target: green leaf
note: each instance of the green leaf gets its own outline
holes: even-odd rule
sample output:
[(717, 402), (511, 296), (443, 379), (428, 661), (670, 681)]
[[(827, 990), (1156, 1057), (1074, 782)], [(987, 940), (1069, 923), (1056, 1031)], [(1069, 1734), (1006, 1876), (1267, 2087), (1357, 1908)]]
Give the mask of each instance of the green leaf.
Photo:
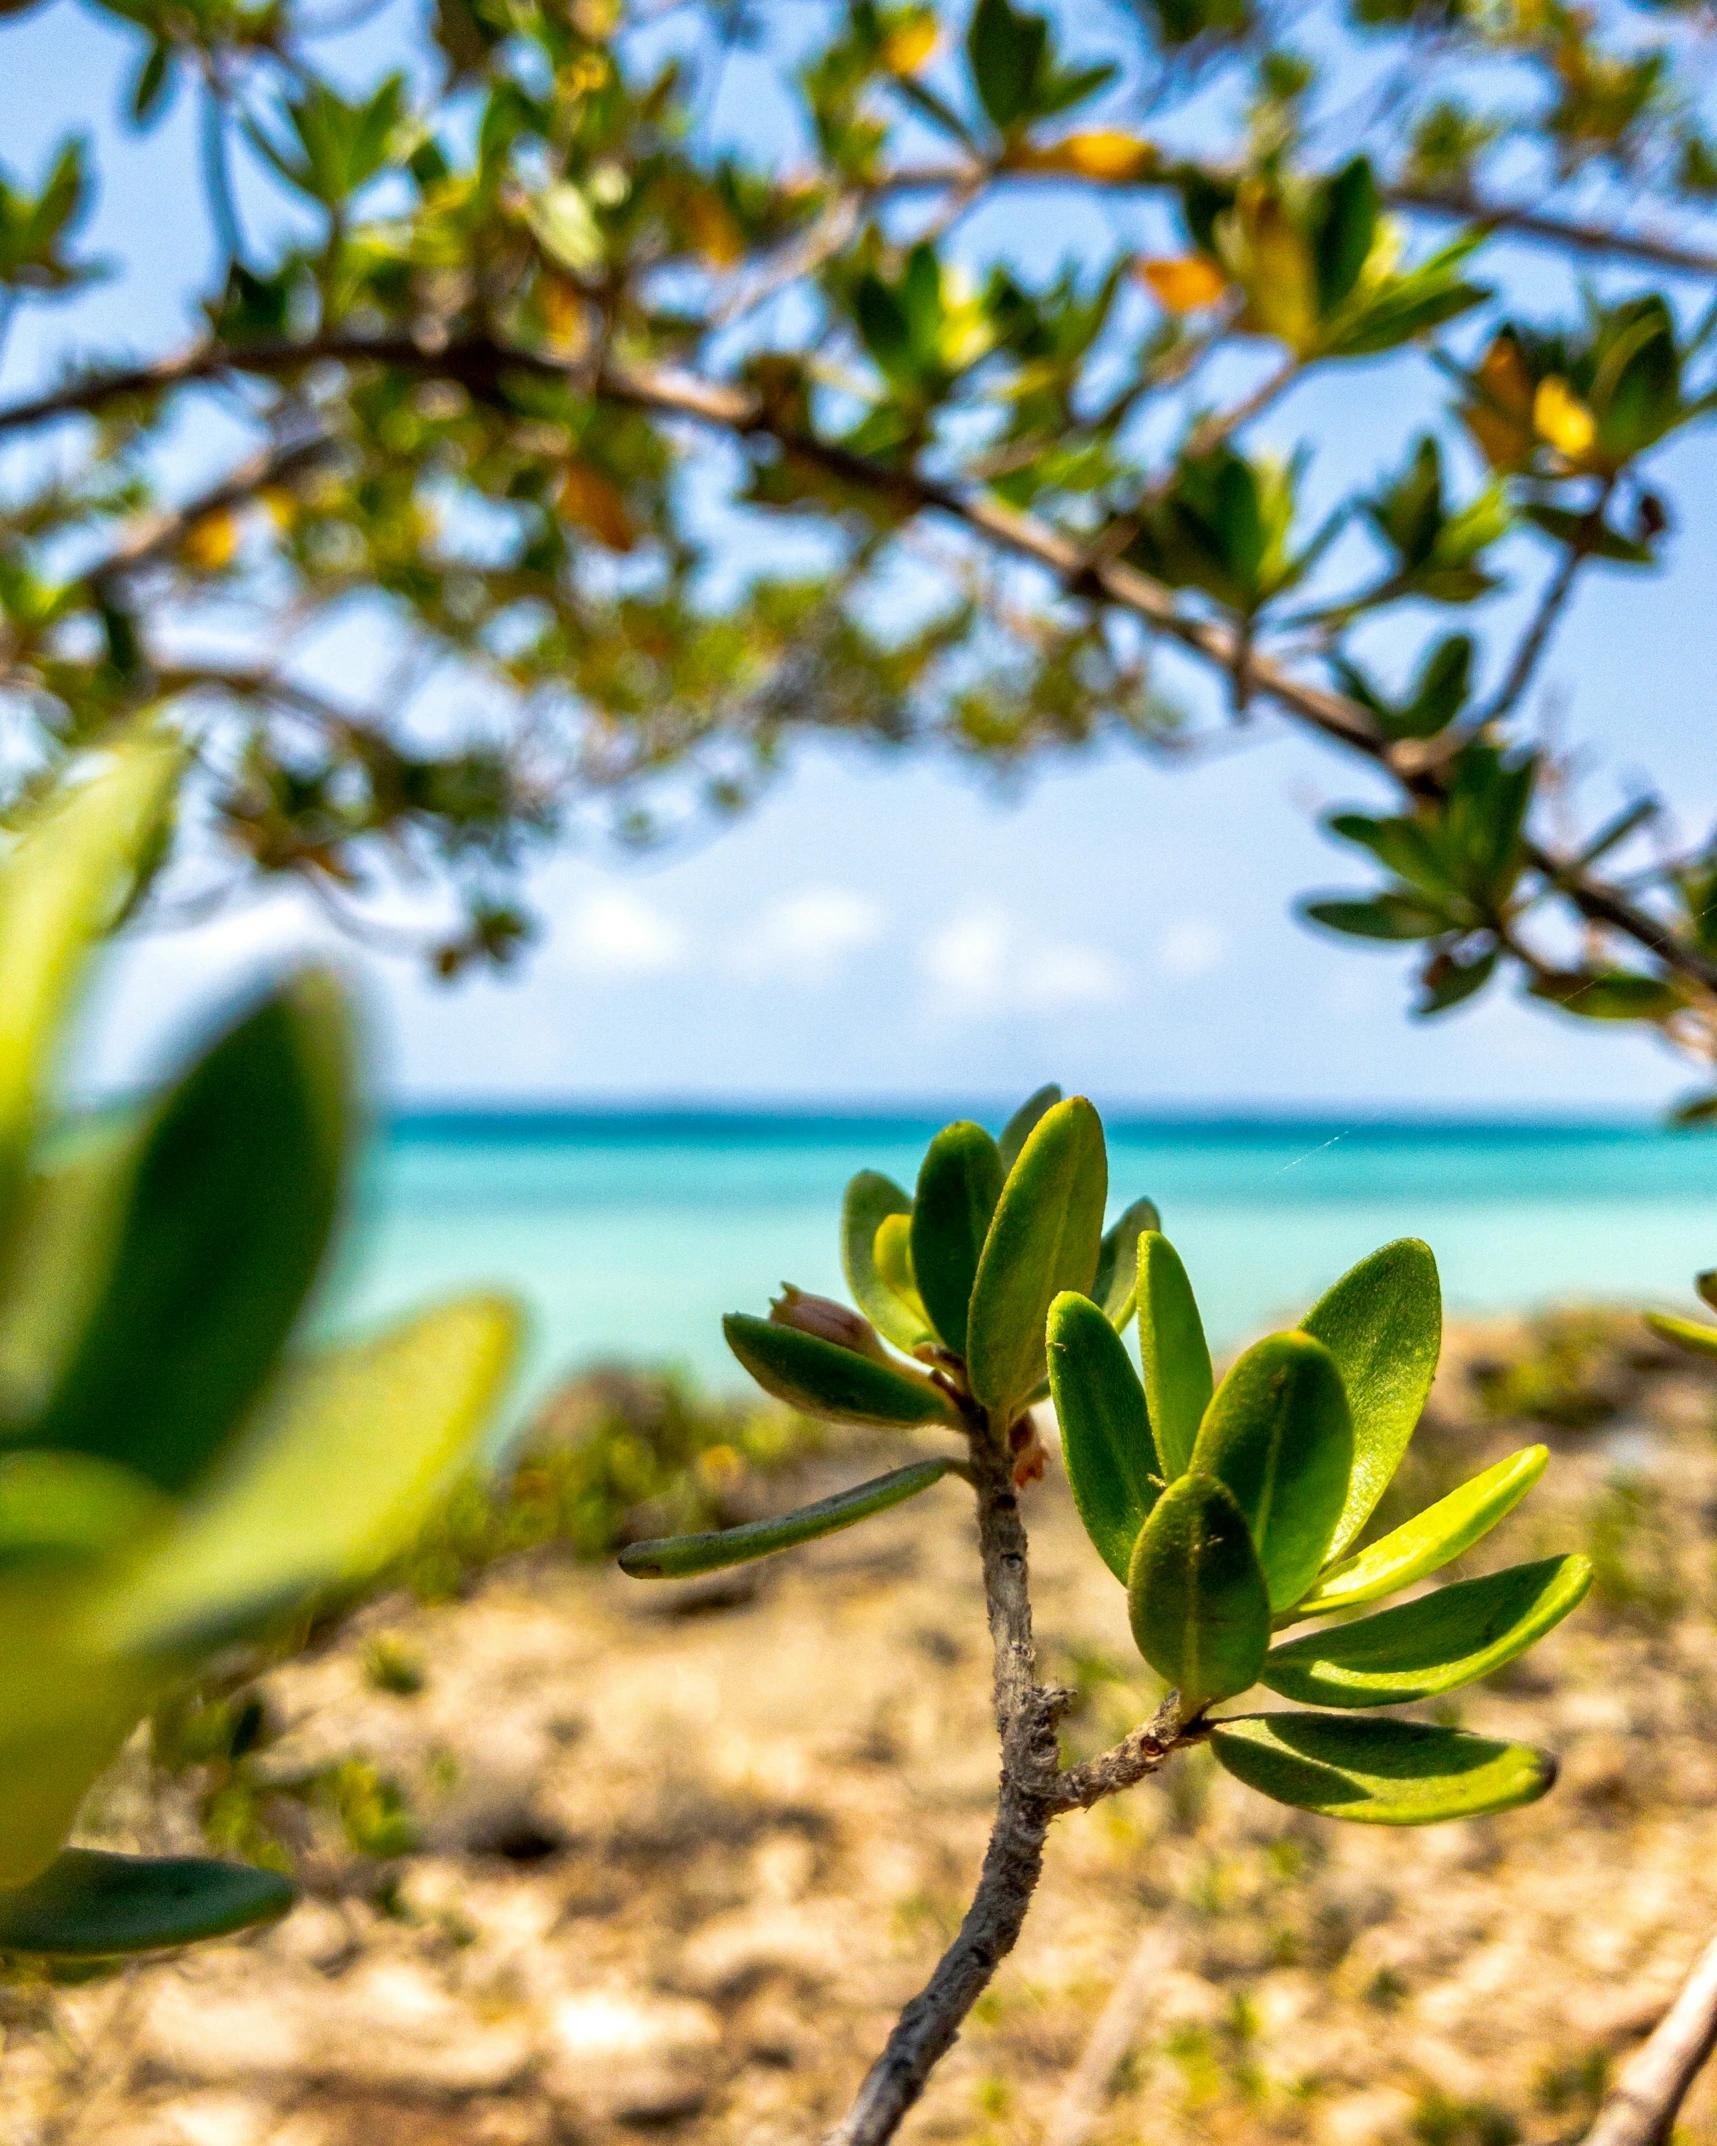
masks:
[(61, 787), (31, 819), (0, 870), (0, 1215), (11, 1206), (53, 1050), (86, 958), (126, 907), (166, 817), (183, 756), (177, 744), (144, 733), (114, 749), (87, 782)]
[(1318, 315), (1323, 319), (1333, 315), (1354, 288), (1372, 248), (1378, 217), (1378, 193), (1368, 160), (1357, 156), (1327, 181), (1319, 191), (1311, 241), (1316, 274)]
[(1209, 1738), (1218, 1761), (1236, 1778), (1279, 1803), (1355, 1822), (1407, 1826), (1490, 1814), (1534, 1801), (1553, 1785), (1557, 1764), (1551, 1754), (1529, 1746), (1499, 1742), (1461, 1731), (1392, 1719), (1352, 1720), (1326, 1714), (1288, 1712), (1223, 1721)]
[(1159, 1498), (1135, 1546), (1128, 1576), (1129, 1615), (1134, 1638), (1145, 1660), (1178, 1690), (1185, 1715), (1252, 1686), (1267, 1652), (1271, 1618), (1267, 1586), (1244, 1516), (1226, 1487), (1212, 1477), (1196, 1472), (1181, 1476)]
[(1648, 1312), (1643, 1315), (1646, 1325), (1665, 1340), (1693, 1354), (1717, 1357), (1717, 1326), (1676, 1316)]
[(910, 1208), (907, 1212), (886, 1215), (878, 1227), (873, 1246), (873, 1262), (880, 1281), (919, 1323), (922, 1338), (927, 1341), (935, 1339), (918, 1290), (912, 1260)]
[(1554, 1004), (1569, 1013), (1585, 1019), (1621, 1021), (1663, 1021), (1686, 1006), (1685, 993), (1672, 981), (1624, 971), (1576, 971), (1538, 976), (1528, 987), (1531, 995)]
[(974, 1397), (997, 1414), (1011, 1413), (1042, 1379), (1046, 1371), (1045, 1324), (1050, 1303), (1065, 1289), (1088, 1293), (1096, 1272), (1107, 1192), (1106, 1158), (1100, 1117), (1088, 1100), (1076, 1096), (1050, 1108), (1033, 1129), (1005, 1182), (979, 1263), (968, 1319), (968, 1375)]
[(1034, 1092), (1009, 1119), (999, 1139), (998, 1145), (1005, 1172), (1011, 1170), (1028, 1136), (1045, 1113), (1062, 1100), (1062, 1089), (1054, 1082), (1044, 1085)]
[(914, 1463), (775, 1519), (758, 1520), (724, 1530), (641, 1542), (622, 1550), (618, 1561), (622, 1571), (637, 1578), (678, 1578), (741, 1564), (851, 1526), (926, 1490), (950, 1471), (952, 1462), (934, 1459)]
[(1520, 1501), (1542, 1475), (1548, 1459), (1548, 1448), (1535, 1444), (1500, 1461), (1343, 1562), (1326, 1569), (1313, 1591), (1293, 1607), (1294, 1619), (1348, 1609), (1399, 1591), (1455, 1559), (1491, 1531)]
[(293, 1883), (275, 1872), (203, 1858), (147, 1858), (68, 1848), (31, 1884), (0, 1896), (0, 1951), (68, 1958), (108, 1957), (171, 1948), (232, 1933), (282, 1916), (298, 1896)]
[(1175, 1249), (1160, 1232), (1147, 1230), (1137, 1241), (1137, 1292), (1140, 1348), (1148, 1413), (1165, 1473), (1171, 1480), (1189, 1467), (1198, 1429), (1213, 1392), (1213, 1371), (1200, 1317), (1188, 1277)]
[(1404, 943), (1435, 937), (1451, 928), (1449, 914), (1433, 903), (1402, 894), (1386, 893), (1367, 899), (1327, 899), (1302, 902), (1301, 913), (1310, 921), (1340, 934), (1391, 943)]
[(77, 1345), (42, 1416), (22, 1433), (29, 1443), (88, 1453), (132, 1467), (172, 1494), (185, 1490), (233, 1440), (275, 1366), (321, 1265), (340, 1203), (351, 1117), (351, 1046), (346, 1015), (331, 979), (310, 974), (281, 989), (216, 1043), (160, 1106), (141, 1148), (106, 1274)]
[(477, 1295), (438, 1306), (366, 1340), (327, 1350), (294, 1368), (234, 1453), (173, 1528), (109, 1587), (82, 1625), (90, 1645), (149, 1657), (180, 1656), (251, 1632), (318, 1592), (359, 1582), (409, 1545), (486, 1432), (515, 1366), (522, 1332), (518, 1311), (506, 1300)]
[(1162, 1490), (1162, 1471), (1150, 1431), (1144, 1392), (1118, 1333), (1096, 1303), (1069, 1291), (1056, 1298), (1049, 1312), (1047, 1335), (1050, 1383), (1061, 1435), (1063, 1459), (1075, 1502), (1088, 1535), (1112, 1573), (1125, 1584), (1137, 1538)]
[(880, 1172), (862, 1171), (848, 1183), (843, 1203), (842, 1226), (843, 1268), (855, 1302), (885, 1339), (907, 1353), (932, 1336), (917, 1312), (887, 1284), (879, 1270), (876, 1255), (878, 1231), (889, 1217), (911, 1217), (911, 1199), (899, 1186)]
[(602, 234), (584, 193), (572, 182), (563, 180), (552, 184), (530, 202), (527, 211), (528, 226), (542, 248), (555, 263), (577, 277), (592, 274), (602, 266), (605, 250)]
[(1356, 1265), (1327, 1291), (1299, 1324), (1329, 1350), (1340, 1372), (1353, 1422), (1354, 1449), (1352, 1480), (1329, 1551), (1338, 1558), (1356, 1538), (1396, 1471), (1429, 1396), (1440, 1352), (1442, 1325), (1440, 1286), (1434, 1255), (1422, 1241), (1403, 1238), (1381, 1248)]
[(944, 1128), (931, 1142), (921, 1166), (912, 1210), (911, 1261), (919, 1292), (941, 1341), (960, 1358), (966, 1355), (967, 1316), (978, 1263), (1006, 1174), (996, 1142), (983, 1127), (966, 1120)]
[(1358, 1708), (1408, 1703), (1435, 1696), (1487, 1676), (1525, 1651), (1572, 1610), (1589, 1589), (1593, 1570), (1587, 1558), (1572, 1556), (1538, 1561), (1437, 1589), (1411, 1601), (1357, 1620), (1325, 1627), (1271, 1650), (1261, 1680), (1280, 1695), (1306, 1704)]
[(1211, 1400), (1194, 1447), (1191, 1466), (1224, 1482), (1248, 1522), (1275, 1611), (1290, 1607), (1307, 1591), (1325, 1560), (1348, 1487), (1353, 1465), (1353, 1429), (1340, 1375), (1329, 1351), (1306, 1333), (1284, 1333), (1267, 1337), (1238, 1357)]
[(171, 44), (155, 41), (149, 48), (134, 79), (130, 97), (132, 119), (140, 126), (147, 126), (159, 112), (172, 83), (173, 50)]
[(978, 0), (968, 31), (967, 54), (979, 100), (996, 130), (1005, 136), (1022, 121), (1036, 115), (1036, 95), (1048, 58), (1048, 27), (1044, 19), (1015, 10), (1008, 0)]
[(88, 1562), (137, 1543), (171, 1519), (174, 1506), (153, 1484), (130, 1470), (90, 1456), (70, 1452), (29, 1450), (0, 1453), (0, 1571), (45, 1563)]
[(0, 1578), (0, 1658), (6, 1665), (0, 1680), (0, 1777), (6, 1784), (6, 1824), (0, 1831), (0, 1890), (32, 1881), (58, 1855), (91, 1783), (110, 1765), (157, 1690), (159, 1675), (145, 1665), (111, 1658), (84, 1645), (78, 1627), (93, 1596), (89, 1574), (61, 1564), (44, 1568), (14, 1567)]
[(750, 1315), (732, 1314), (723, 1319), (723, 1332), (734, 1355), (764, 1390), (805, 1412), (849, 1422), (892, 1428), (928, 1423), (957, 1423), (949, 1398), (922, 1373), (885, 1363), (818, 1337)]
[(1118, 1332), (1124, 1330), (1136, 1310), (1139, 1241), (1146, 1231), (1160, 1231), (1160, 1215), (1153, 1202), (1145, 1198), (1132, 1203), (1103, 1236), (1091, 1294)]

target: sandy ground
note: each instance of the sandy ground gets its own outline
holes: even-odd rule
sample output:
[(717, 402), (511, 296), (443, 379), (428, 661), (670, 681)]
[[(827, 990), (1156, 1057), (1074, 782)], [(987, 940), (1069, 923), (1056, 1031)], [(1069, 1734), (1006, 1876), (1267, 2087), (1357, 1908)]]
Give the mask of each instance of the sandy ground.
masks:
[[(281, 1775), (355, 1754), (398, 1787), (421, 1843), (392, 1862), (352, 1855), (326, 1818), (303, 1819), (309, 1899), (276, 1930), (78, 1986), (1, 1992), (0, 2136), (15, 2146), (489, 2146), (656, 2138), (752, 2146), (812, 2140), (838, 2109), (956, 1924), (983, 1848), (995, 1778), (986, 1648), (966, 1493), (953, 1481), (872, 1524), (745, 1573), (663, 1590), (545, 1554), (497, 1568), (468, 1600), (424, 1608), (396, 1596), (370, 1606), (328, 1651), (273, 1673), (266, 1699), (287, 1733), (267, 1754)], [(1578, 2137), (1608, 2067), (1646, 2031), (1717, 1918), (1717, 1660), (1711, 1539), (1717, 1481), (1713, 1387), (1626, 1350), (1584, 1374), (1602, 1422), (1548, 1434), (1557, 1456), (1544, 1486), (1485, 1548), (1486, 1564), (1587, 1546), (1601, 1563), (1596, 1596), (1540, 1650), (1439, 1716), (1549, 1744), (1563, 1760), (1557, 1789), (1527, 1812), (1405, 1834), (1322, 1822), (1264, 1803), (1195, 1754), (1121, 1799), (1058, 1825), (1028, 1931), (905, 2131), (909, 2140), (1066, 2146), (1064, 2092), (1095, 2019), (1131, 1963), (1136, 2005), (1088, 2134), (1097, 2143), (1302, 2139), (1337, 2146), (1498, 2146)], [(1121, 1591), (1087, 1547), (1055, 1466), (1028, 1506), (1045, 1666), (1082, 1692), (1068, 1741), (1079, 1754), (1107, 1742), (1153, 1705), (1156, 1688), (1129, 1644)], [(1413, 1503), (1538, 1432), (1481, 1417), (1471, 1365), (1517, 1346), (1496, 1332), (1463, 1337), (1440, 1382)], [(95, 1837), (181, 1844), (194, 1827), (186, 1787), (159, 1793), (138, 1756), (95, 1814)], [(840, 1448), (799, 1477), (780, 1503), (872, 1470), (875, 1452)], [(1717, 2140), (1717, 2092), (1698, 2093), (1685, 2116), (1686, 2141)], [(420, 1690), (379, 1688), (377, 1639)]]

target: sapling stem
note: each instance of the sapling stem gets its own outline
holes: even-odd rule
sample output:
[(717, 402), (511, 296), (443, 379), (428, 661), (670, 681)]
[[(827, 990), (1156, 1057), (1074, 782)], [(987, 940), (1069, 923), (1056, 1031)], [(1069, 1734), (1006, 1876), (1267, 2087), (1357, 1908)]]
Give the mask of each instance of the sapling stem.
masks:
[(959, 1931), (922, 1990), (907, 2004), (848, 2112), (827, 2137), (827, 2146), (879, 2146), (892, 2138), (958, 2034), (964, 2020), (1017, 1940), (1039, 1878), (1049, 1826), (1061, 1812), (1086, 1806), (1155, 1772), (1181, 1738), (1172, 1698), (1159, 1716), (1101, 1757), (1069, 1771), (1060, 1766), (1057, 1730), (1074, 1694), (1038, 1681), (1029, 1590), (1028, 1539), (1013, 1478), (1006, 1423), (992, 1417), (972, 1424), (968, 1434), (987, 1616), (992, 1641), (995, 1708), (1001, 1760), (996, 1813), (978, 1882)]

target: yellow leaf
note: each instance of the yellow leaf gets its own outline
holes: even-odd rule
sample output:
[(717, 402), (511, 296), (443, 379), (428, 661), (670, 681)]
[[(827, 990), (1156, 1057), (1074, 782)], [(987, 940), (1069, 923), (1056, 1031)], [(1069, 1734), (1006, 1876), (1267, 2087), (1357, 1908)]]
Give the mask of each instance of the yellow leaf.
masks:
[(1178, 314), (1190, 313), (1213, 305), (1221, 299), (1228, 287), (1220, 270), (1203, 256), (1191, 255), (1179, 258), (1145, 260), (1139, 263), (1139, 272), (1157, 300), (1166, 310)]
[(571, 359), (582, 356), (589, 344), (589, 327), (584, 298), (578, 287), (565, 277), (545, 272), (539, 283), (537, 296), (547, 342), (556, 355)]
[(725, 269), (735, 266), (746, 254), (745, 236), (726, 204), (712, 191), (698, 189), (687, 193), (683, 205), (685, 221), (697, 251), (714, 266)]
[(1100, 130), (1078, 133), (1046, 147), (1021, 147), (1007, 159), (1008, 168), (1047, 172), (1059, 172), (1107, 184), (1130, 185), (1153, 174), (1159, 167), (1159, 154), (1152, 143), (1116, 130)]
[(568, 465), (559, 490), (558, 504), (562, 517), (588, 530), (611, 549), (623, 552), (632, 550), (636, 537), (620, 489), (607, 477), (587, 463), (575, 461)]
[(883, 40), (881, 51), (882, 64), (887, 71), (895, 75), (908, 76), (915, 74), (927, 63), (937, 47), (940, 33), (934, 14), (927, 11), (897, 26)]
[(1243, 186), (1235, 208), (1236, 278), (1246, 290), (1247, 306), (1244, 325), (1255, 332), (1281, 339), (1296, 355), (1310, 356), (1317, 347), (1318, 328), (1315, 271), (1306, 241), (1276, 192), (1250, 182)]
[(1578, 463), (1590, 452), (1596, 436), (1596, 424), (1592, 413), (1560, 377), (1551, 375), (1538, 384), (1532, 407), (1533, 430), (1570, 462)]
[(297, 518), (300, 505), (294, 494), (283, 486), (269, 486), (258, 492), (257, 500), (278, 533), (285, 534), (289, 532)]
[(224, 509), (201, 517), (190, 526), (181, 543), (181, 554), (187, 565), (201, 572), (217, 572), (229, 565), (237, 552), (240, 531), (238, 517), (232, 511)]
[(1534, 444), (1534, 389), (1518, 344), (1512, 336), (1504, 333), (1494, 337), (1476, 371), (1477, 396), (1462, 406), (1461, 415), (1493, 471), (1518, 469), (1530, 459)]

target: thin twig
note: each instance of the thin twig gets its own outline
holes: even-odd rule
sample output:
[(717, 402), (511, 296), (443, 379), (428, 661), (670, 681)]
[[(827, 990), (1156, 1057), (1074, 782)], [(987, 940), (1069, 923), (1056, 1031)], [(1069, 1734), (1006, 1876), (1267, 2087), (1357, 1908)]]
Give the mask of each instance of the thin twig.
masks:
[(1604, 517), (1614, 488), (1614, 479), (1606, 480), (1599, 495), (1569, 543), (1520, 644), (1504, 682), (1483, 716), (1483, 723), (1499, 722), (1512, 712), (1524, 694), (1570, 596), (1581, 568), (1591, 556), (1602, 533)]
[(1603, 2102), (1582, 2146), (1657, 2146), (1669, 2137), (1674, 2120), (1690, 2087), (1717, 2044), (1717, 1939), (1715, 1935), (1702, 1951), (1668, 2012), (1629, 2062)]

